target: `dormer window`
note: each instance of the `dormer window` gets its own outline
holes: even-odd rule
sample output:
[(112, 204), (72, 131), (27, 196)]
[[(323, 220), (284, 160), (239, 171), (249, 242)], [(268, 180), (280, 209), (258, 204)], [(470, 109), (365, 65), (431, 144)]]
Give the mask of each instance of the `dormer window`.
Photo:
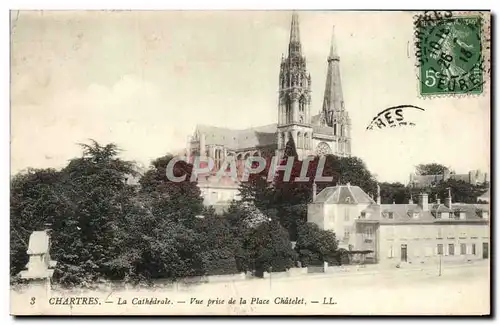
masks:
[(442, 217), (442, 213), (440, 212), (439, 211), (436, 215), (436, 219), (441, 219)]
[(416, 219), (420, 218), (419, 217), (419, 213), (418, 212), (414, 212), (413, 214), (413, 218)]
[(393, 219), (394, 215), (393, 212), (384, 212), (383, 214), (384, 218), (391, 219)]
[(362, 211), (360, 214), (360, 219), (365, 219), (366, 217), (366, 212)]
[(482, 211), (481, 215), (482, 219), (488, 219), (489, 217), (489, 212), (487, 211)]
[(454, 215), (454, 219), (457, 220), (464, 220), (465, 218), (465, 212), (463, 211), (455, 211)]
[(350, 201), (351, 198), (350, 197), (346, 197), (345, 201), (346, 203), (350, 203), (351, 199)]

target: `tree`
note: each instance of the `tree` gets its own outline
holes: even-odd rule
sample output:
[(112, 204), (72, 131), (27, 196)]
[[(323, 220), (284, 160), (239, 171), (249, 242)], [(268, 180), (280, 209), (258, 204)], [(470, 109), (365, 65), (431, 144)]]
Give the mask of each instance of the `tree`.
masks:
[(11, 181), (10, 212), (10, 269), (11, 275), (17, 275), (25, 266), (28, 261), (27, 253), (29, 237), (33, 231), (43, 230), (47, 228), (50, 219), (59, 218), (63, 218), (69, 208), (68, 202), (64, 196), (62, 189), (60, 185), (61, 179), (61, 173), (53, 169), (29, 169), (14, 176)]
[[(367, 192), (375, 193), (376, 189), (375, 179), (361, 159), (354, 157), (339, 157), (332, 155), (325, 156), (324, 168), (321, 176), (332, 176), (332, 181), (328, 182), (316, 180), (316, 174), (320, 160), (318, 156), (308, 163), (306, 175), (310, 179), (306, 182), (296, 180), (301, 174), (304, 161), (299, 161), (292, 151), (289, 156), (285, 156), (280, 163), (283, 167), (290, 159), (294, 159), (289, 180), (285, 179), (285, 174), (283, 170), (277, 172), (271, 183), (267, 181), (269, 170), (269, 161), (266, 165), (266, 169), (257, 175), (251, 174), (248, 182), (244, 183), (240, 186), (240, 194), (244, 202), (251, 202), (267, 215), (271, 209), (275, 212), (282, 226), (287, 229), (292, 240), (296, 239), (298, 223), (307, 221), (307, 204), (311, 202), (313, 182), (316, 182), (318, 193), (323, 189), (332, 185), (349, 183), (360, 186)], [(289, 141), (291, 149), (294, 143)]]
[(445, 171), (449, 171), (449, 168), (443, 165), (436, 163), (429, 163), (425, 164), (420, 164), (416, 166), (416, 174), (419, 175), (441, 175), (445, 173)]
[(325, 262), (337, 261), (338, 254), (337, 249), (337, 242), (335, 234), (333, 232), (325, 230), (320, 230), (316, 224), (307, 222), (300, 225), (298, 229), (298, 237), (296, 243), (295, 249), (303, 266), (318, 264)]
[(96, 280), (101, 277), (112, 275), (114, 271), (109, 264), (109, 257), (118, 254), (121, 248), (117, 239), (119, 235), (119, 229), (117, 225), (125, 212), (128, 204), (134, 193), (133, 189), (125, 182), (127, 176), (136, 174), (135, 163), (118, 158), (119, 148), (114, 144), (101, 145), (92, 139), (90, 144), (80, 144), (83, 150), (83, 157), (73, 159), (62, 171), (62, 181), (63, 195), (70, 208), (65, 210), (65, 215), (58, 214), (51, 220), (53, 232), (52, 238), (54, 259), (59, 262), (54, 277), (64, 283), (75, 283)]
[(271, 158), (267, 158), (265, 167), (263, 171), (257, 174), (249, 174), (247, 182), (240, 182), (239, 193), (242, 202), (252, 203), (254, 205), (259, 208), (266, 209), (273, 205), (273, 192), (272, 183), (267, 179), (270, 166), (271, 162)]
[(249, 260), (257, 274), (261, 274), (266, 271), (280, 272), (285, 271), (292, 267), (296, 258), (296, 254), (293, 250), (288, 236), (288, 232), (276, 221), (272, 221), (262, 223), (248, 232), (242, 247), (249, 253)]
[(459, 180), (452, 179), (448, 179), (447, 181), (439, 183), (436, 187), (430, 189), (430, 194), (432, 198), (439, 197), (443, 203), (446, 197), (447, 198), (449, 193), (448, 188), (450, 189), (452, 197), (452, 202), (468, 203), (471, 204), (477, 203), (477, 197), (484, 193), (485, 189), (483, 186), (478, 186)]
[(404, 185), (400, 183), (396, 182), (397, 183), (390, 183), (384, 182), (379, 184), (380, 188), (381, 202), (383, 204), (393, 204), (391, 203), (401, 204), (408, 203), (409, 196), (410, 192), (410, 188), (408, 188)]
[(201, 249), (201, 243), (198, 232), (188, 228), (181, 223), (177, 223), (167, 218), (149, 213), (136, 215), (138, 219), (131, 213), (121, 226), (126, 227), (120, 239), (121, 249), (119, 253), (110, 263), (121, 270), (120, 276), (138, 281), (155, 279), (160, 278), (175, 279), (203, 274), (203, 262), (199, 253)]
[(24, 266), (27, 261), (26, 250), (29, 236), (33, 230), (51, 229), (51, 256), (58, 262), (53, 279), (62, 283), (79, 283), (94, 280), (114, 274), (115, 271), (109, 263), (110, 257), (120, 253), (120, 231), (119, 222), (130, 209), (131, 201), (135, 194), (134, 189), (125, 182), (127, 176), (135, 173), (134, 163), (117, 158), (119, 150), (113, 143), (103, 146), (92, 140), (90, 144), (81, 144), (83, 153), (82, 157), (73, 159), (60, 172), (52, 169), (42, 170), (29, 170), (14, 176), (11, 182), (12, 191), (11, 202), (11, 227), (12, 241), (11, 250), (12, 264), (11, 272), (16, 275)]
[(152, 213), (169, 219), (173, 222), (179, 222), (191, 229), (195, 221), (195, 216), (200, 215), (204, 210), (203, 201), (200, 190), (195, 182), (190, 181), (193, 166), (185, 161), (178, 161), (174, 166), (173, 172), (174, 176), (179, 176), (186, 175), (185, 181), (179, 182), (173, 182), (167, 177), (166, 170), (168, 164), (173, 157), (171, 154), (158, 158), (153, 161), (149, 170), (143, 175), (139, 181), (141, 187), (140, 191), (151, 199), (150, 203), (153, 210)]

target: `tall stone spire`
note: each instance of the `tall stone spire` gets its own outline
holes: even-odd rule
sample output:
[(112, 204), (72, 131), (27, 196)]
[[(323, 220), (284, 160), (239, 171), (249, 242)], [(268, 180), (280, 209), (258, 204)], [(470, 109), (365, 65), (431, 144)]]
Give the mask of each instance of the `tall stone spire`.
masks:
[(340, 59), (337, 52), (337, 48), (335, 38), (334, 29), (333, 27), (330, 49), (330, 53), (327, 60), (328, 65), (326, 82), (323, 105), (323, 110), (327, 120), (327, 125), (332, 126), (333, 122), (333, 118), (336, 112), (344, 111), (344, 104), (339, 65)]
[(313, 146), (312, 137), (311, 112), (310, 113), (311, 99), (311, 78), (306, 65), (306, 60), (302, 52), (300, 40), (299, 21), (297, 12), (293, 12), (291, 22), (290, 35), (288, 49), (288, 55), (281, 59), (279, 79), (279, 93), (277, 139), (278, 142), (277, 155), (281, 156), (284, 152), (287, 143), (293, 139), (299, 158), (310, 154)]
[(294, 11), (292, 15), (291, 30), (290, 29), (289, 51), (289, 56), (301, 56), (301, 47), (300, 36), (299, 23), (298, 14)]
[(333, 27), (329, 55), (327, 59), (328, 64), (326, 81), (322, 112), (322, 116), (324, 116), (326, 124), (333, 128), (333, 135), (336, 136), (337, 142), (336, 153), (342, 156), (350, 156), (351, 152), (351, 137), (350, 139), (351, 123), (347, 111), (345, 110), (344, 103), (339, 64), (340, 64), (340, 58), (338, 54), (336, 41), (335, 40), (335, 33)]
[(335, 60), (339, 61), (339, 57), (337, 51), (337, 45), (335, 39), (335, 26), (333, 26), (332, 31), (331, 42), (330, 51), (329, 60)]

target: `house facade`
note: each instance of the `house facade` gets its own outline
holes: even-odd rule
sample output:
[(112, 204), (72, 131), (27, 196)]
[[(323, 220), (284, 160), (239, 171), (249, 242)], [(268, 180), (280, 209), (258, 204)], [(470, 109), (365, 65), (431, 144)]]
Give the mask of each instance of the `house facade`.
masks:
[(438, 200), (430, 204), (427, 193), (420, 194), (417, 203), (411, 201), (406, 204), (380, 204), (380, 196), (375, 202), (360, 187), (347, 185), (325, 188), (308, 207), (308, 221), (315, 223), (322, 229), (335, 232), (339, 241), (339, 247), (354, 251), (371, 251), (366, 258), (374, 263), (389, 264), (411, 263), (415, 264), (448, 261), (465, 261), (489, 258), (490, 248), (489, 204), (468, 204), (452, 202), (451, 192), (443, 204)]

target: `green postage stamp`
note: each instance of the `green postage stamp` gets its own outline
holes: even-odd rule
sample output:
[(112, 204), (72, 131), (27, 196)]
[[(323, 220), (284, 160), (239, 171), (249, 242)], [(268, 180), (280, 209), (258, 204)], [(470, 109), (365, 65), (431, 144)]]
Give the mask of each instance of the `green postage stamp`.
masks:
[(472, 94), (481, 94), (485, 83), (484, 52), (482, 37), (483, 16), (478, 13), (469, 13), (465, 15), (457, 15), (450, 11), (445, 12), (427, 12), (416, 16), (415, 29), (416, 54), (418, 61), (419, 87), (421, 96), (435, 95)]

